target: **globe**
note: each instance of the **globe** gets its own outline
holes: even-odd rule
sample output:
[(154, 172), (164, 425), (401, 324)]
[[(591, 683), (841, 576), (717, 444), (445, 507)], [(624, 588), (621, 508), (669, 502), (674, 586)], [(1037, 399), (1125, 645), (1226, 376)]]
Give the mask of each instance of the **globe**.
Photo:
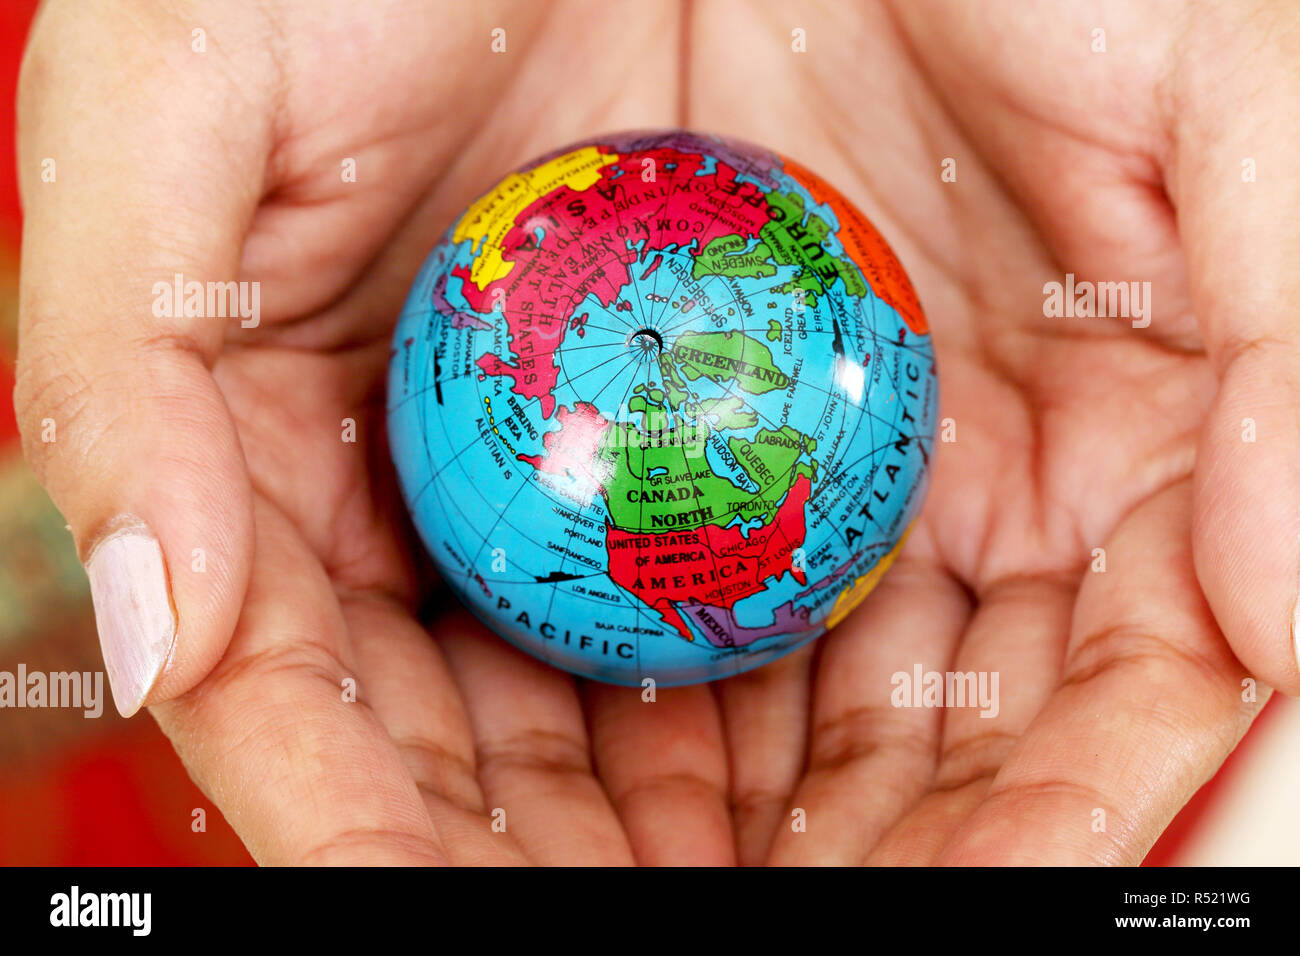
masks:
[(742, 142), (681, 130), (611, 134), (562, 148), (510, 173), (465, 209), (424, 261), (397, 324), (391, 356), (387, 410), (390, 444), (406, 505), (435, 565), (460, 600), (507, 642), (559, 668), (612, 684), (673, 686), (731, 676), (774, 660), (837, 626), (880, 580), (904, 543), (928, 484), (939, 397), (929, 328), (908, 278), (878, 230), (831, 185), (794, 160)]

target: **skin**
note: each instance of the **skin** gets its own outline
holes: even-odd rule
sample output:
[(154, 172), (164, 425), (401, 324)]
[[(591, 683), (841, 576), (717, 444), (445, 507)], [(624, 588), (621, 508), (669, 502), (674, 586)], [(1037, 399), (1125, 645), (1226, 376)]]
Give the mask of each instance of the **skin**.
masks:
[[(1110, 3), (689, 4), (452, 4), (335, 0), (152, 4), (51, 1), (39, 13), (20, 83), (20, 160), (25, 211), (17, 403), (28, 455), (86, 554), (120, 514), (142, 517), (162, 542), (180, 626), (174, 656), (147, 701), (191, 773), (262, 863), (1138, 863), (1181, 805), (1221, 765), (1274, 687), (1300, 693), (1292, 624), (1300, 569), (1300, 478), (1297, 181), (1300, 19), (1286, 4)], [(383, 379), (392, 324), (422, 257), (464, 204), (518, 162), (598, 130), (681, 124), (736, 136), (788, 153), (836, 184), (890, 237), (930, 317), (952, 443), (939, 444), (930, 496), (903, 555), (868, 602), (815, 646), (725, 683), (662, 691), (652, 706), (638, 692), (576, 681), (508, 648), (420, 576), (383, 440)], [(151, 285), (173, 276), (262, 283), (262, 325), (153, 318)], [(1077, 278), (1152, 282), (1152, 323), (1044, 317), (1042, 284)], [(890, 707), (892, 673), (924, 669), (999, 672), (1000, 712)], [(40, 182), (42, 158), (58, 159), (58, 184)], [(44, 418), (59, 421), (59, 442), (39, 442)], [(507, 53), (489, 51), (494, 26), (507, 28)], [(806, 29), (808, 54), (791, 52), (792, 28)], [(189, 572), (192, 548), (206, 550), (207, 573)], [(338, 440), (345, 417), (357, 420), (357, 444)], [(357, 679), (358, 703), (340, 703), (346, 677)], [(1089, 50), (1095, 26), (1106, 28), (1108, 52)], [(1256, 159), (1258, 182), (1241, 181), (1242, 157)], [(206, 29), (207, 53), (189, 49), (194, 27)], [(940, 181), (943, 158), (957, 160), (957, 182)], [(355, 184), (338, 175), (345, 157), (357, 159)], [(490, 828), (494, 808), (506, 810), (506, 833)]]

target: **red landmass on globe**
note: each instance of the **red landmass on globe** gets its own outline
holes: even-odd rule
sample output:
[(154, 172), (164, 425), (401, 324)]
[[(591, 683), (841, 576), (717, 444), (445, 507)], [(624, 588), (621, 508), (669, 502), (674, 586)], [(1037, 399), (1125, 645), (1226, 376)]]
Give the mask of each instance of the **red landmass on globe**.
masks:
[[(742, 599), (766, 588), (762, 581), (790, 572), (800, 584), (807, 584), (805, 574), (793, 566), (793, 551), (804, 543), (806, 531), (804, 508), (812, 487), (807, 475), (800, 474), (770, 523), (750, 531), (746, 538), (739, 527), (708, 525), (691, 530), (653, 535), (629, 533), (607, 524), (606, 539), (610, 579), (658, 611), (664, 620), (689, 641), (694, 638), (675, 605), (679, 603), (705, 604), (729, 609)], [(649, 563), (637, 565), (643, 557)]]
[(571, 410), (561, 405), (556, 416), (560, 429), (543, 435), (544, 454), (540, 455), (518, 454), (517, 459), (545, 473), (582, 478), (599, 487), (603, 485), (613, 467), (600, 453), (609, 424), (592, 404), (580, 402)]
[[(555, 408), (554, 392), (560, 373), (555, 357), (579, 305), (591, 294), (605, 307), (611, 307), (631, 280), (629, 266), (640, 257), (675, 246), (683, 250), (695, 242), (694, 255), (716, 238), (736, 234), (746, 238), (756, 237), (769, 218), (764, 194), (754, 184), (737, 182), (735, 170), (721, 163), (702, 176), (703, 156), (665, 148), (629, 154), (601, 169), (598, 183), (580, 192), (567, 185), (552, 190), (520, 212), (502, 242), (502, 258), (514, 264), (509, 273), (478, 290), (465, 266), (456, 266), (452, 273), (463, 280), (463, 295), (475, 311), (486, 314), (501, 300), (515, 360), (513, 364), (490, 352), (480, 356), (476, 364), (485, 375), (511, 377), (515, 394), (539, 401), (543, 417), (550, 418)], [(539, 245), (534, 231), (540, 227), (546, 233)]]

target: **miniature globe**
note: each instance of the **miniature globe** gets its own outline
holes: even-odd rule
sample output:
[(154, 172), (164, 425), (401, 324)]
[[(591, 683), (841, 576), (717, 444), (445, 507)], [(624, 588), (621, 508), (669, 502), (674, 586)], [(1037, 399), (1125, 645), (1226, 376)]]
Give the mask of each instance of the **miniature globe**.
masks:
[(424, 262), (396, 328), (389, 375), (388, 422), (393, 458), (413, 521), (445, 581), (481, 620), (516, 647), (573, 673), (611, 683), (677, 685), (724, 678), (772, 661), (835, 627), (873, 589), (898, 552), (925, 496), (939, 394), (929, 330), (908, 277), (874, 226), (827, 182), (792, 160), (744, 143), (682, 130), (613, 134), (563, 148), (507, 175), (462, 213)]

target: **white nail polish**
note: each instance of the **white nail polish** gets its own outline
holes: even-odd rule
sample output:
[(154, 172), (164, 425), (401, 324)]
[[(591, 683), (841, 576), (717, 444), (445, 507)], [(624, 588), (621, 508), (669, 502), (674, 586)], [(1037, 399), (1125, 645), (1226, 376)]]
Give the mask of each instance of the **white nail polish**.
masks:
[(143, 523), (136, 522), (113, 532), (94, 547), (86, 563), (105, 667), (117, 709), (126, 718), (138, 710), (167, 664), (175, 640), (176, 620), (170, 596), (165, 561), (158, 541)]

